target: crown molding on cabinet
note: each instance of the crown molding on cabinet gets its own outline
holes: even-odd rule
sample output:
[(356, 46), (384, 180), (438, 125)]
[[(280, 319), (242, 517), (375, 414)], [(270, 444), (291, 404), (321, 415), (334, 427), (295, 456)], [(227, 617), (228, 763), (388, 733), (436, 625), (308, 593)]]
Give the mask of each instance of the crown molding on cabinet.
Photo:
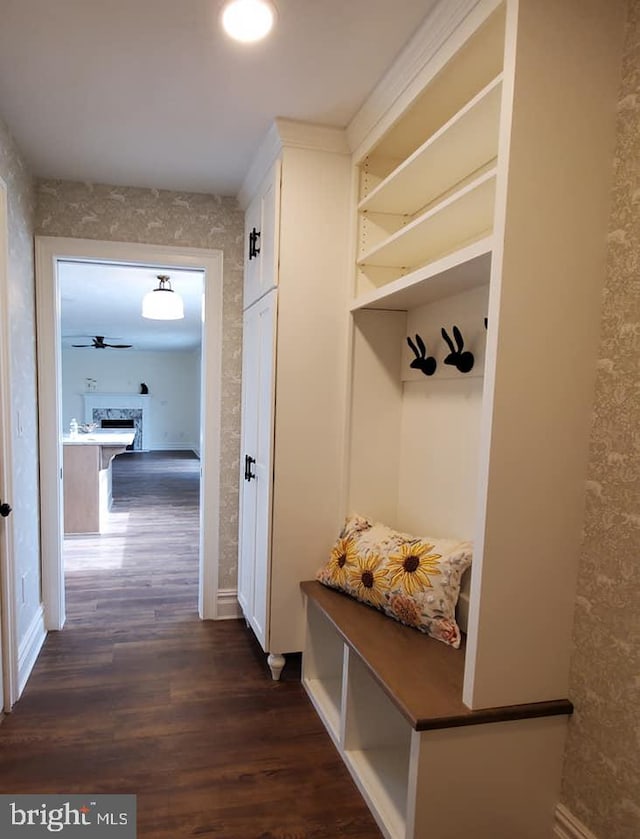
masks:
[(242, 209), (246, 208), (275, 160), (284, 148), (295, 148), (349, 155), (350, 149), (344, 129), (301, 122), (278, 117), (274, 120), (256, 154), (248, 171), (237, 197)]
[(281, 139), (282, 146), (343, 154), (351, 154), (344, 129), (295, 121), (282, 118), (276, 118), (275, 123)]
[[(376, 142), (398, 116), (424, 87), (427, 81), (435, 75), (459, 47), (463, 40), (477, 28), (479, 19), (485, 19), (503, 0), (441, 0), (414, 35), (348, 125), (346, 131), (350, 149), (359, 160)], [(461, 31), (455, 39), (451, 37), (459, 27)], [(445, 48), (441, 55), (437, 54), (444, 44)]]

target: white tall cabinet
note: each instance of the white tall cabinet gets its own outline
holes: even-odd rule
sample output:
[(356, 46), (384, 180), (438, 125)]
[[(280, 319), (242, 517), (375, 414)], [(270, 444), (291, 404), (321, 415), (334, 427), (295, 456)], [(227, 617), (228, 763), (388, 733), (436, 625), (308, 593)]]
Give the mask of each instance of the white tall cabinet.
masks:
[(243, 320), (242, 471), (240, 525), (241, 554), (238, 577), (238, 597), (243, 613), (264, 648), (267, 642), (270, 570), (270, 527), (272, 492), (274, 396), (275, 346), (277, 291), (273, 289), (246, 308)]
[(273, 677), (278, 679), (287, 653), (303, 650), (304, 610), (298, 582), (313, 576), (324, 560), (341, 522), (346, 365), (347, 329), (345, 273), (347, 269), (351, 173), (349, 152), (344, 132), (277, 119), (267, 135), (245, 180), (239, 199), (246, 210), (241, 462), (238, 599), (246, 620), (267, 654)]

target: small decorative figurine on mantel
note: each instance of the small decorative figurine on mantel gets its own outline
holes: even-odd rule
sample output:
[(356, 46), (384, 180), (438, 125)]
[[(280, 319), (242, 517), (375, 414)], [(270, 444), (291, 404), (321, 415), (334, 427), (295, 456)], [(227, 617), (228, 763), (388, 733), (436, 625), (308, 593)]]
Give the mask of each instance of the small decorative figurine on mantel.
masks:
[(149, 392), (148, 386), (143, 382), (140, 385), (140, 393), (143, 394), (148, 394)]

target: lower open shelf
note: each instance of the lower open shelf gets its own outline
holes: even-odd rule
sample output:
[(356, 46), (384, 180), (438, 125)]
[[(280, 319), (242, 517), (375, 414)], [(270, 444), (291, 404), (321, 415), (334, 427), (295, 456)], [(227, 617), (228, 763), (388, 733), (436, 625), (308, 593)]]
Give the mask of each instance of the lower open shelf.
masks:
[(406, 818), (409, 763), (409, 755), (405, 750), (388, 747), (375, 749), (345, 750), (343, 759), (383, 831), (390, 837), (404, 837), (406, 833)]
[(339, 739), (341, 705), (340, 695), (342, 688), (341, 678), (330, 679), (308, 678), (303, 678), (303, 684), (313, 704), (335, 742)]
[(310, 603), (307, 613), (307, 622), (308, 626), (306, 652), (303, 662), (302, 682), (313, 704), (335, 742), (338, 743), (339, 738), (342, 697), (344, 657), (344, 641), (314, 605)]

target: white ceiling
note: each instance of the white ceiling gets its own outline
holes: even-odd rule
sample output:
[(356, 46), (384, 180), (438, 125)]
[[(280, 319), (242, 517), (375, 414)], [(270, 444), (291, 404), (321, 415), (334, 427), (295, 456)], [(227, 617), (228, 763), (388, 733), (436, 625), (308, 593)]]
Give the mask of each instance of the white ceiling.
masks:
[[(0, 116), (5, 120), (35, 176), (121, 185), (236, 195), (263, 136), (276, 116), (334, 126), (346, 126), (437, 0), (277, 0), (278, 22), (270, 38), (257, 45), (238, 45), (221, 32), (218, 19), (223, 0), (0, 0)], [(83, 336), (63, 341), (64, 347), (101, 334), (115, 343), (132, 343), (136, 349), (187, 349), (199, 345), (201, 280), (190, 272), (166, 271), (185, 298), (186, 320), (177, 322), (147, 322), (139, 316), (141, 296), (153, 285), (158, 269), (127, 269), (70, 263), (61, 271), (63, 336)]]
[(275, 116), (345, 127), (434, 4), (436, 0), (276, 0), (279, 21), (268, 40), (254, 45), (235, 44), (222, 33), (218, 21), (222, 0), (0, 0), (0, 114), (9, 126), (32, 171), (39, 176), (131, 186), (151, 187), (236, 195), (250, 161)]
[[(90, 344), (92, 336), (103, 335), (106, 343), (131, 344), (132, 350), (77, 348), (73, 352), (119, 354), (143, 350), (192, 350), (200, 347), (202, 322), (203, 271), (151, 268), (70, 261), (58, 263), (58, 277), (61, 300), (61, 332), (63, 349), (70, 348), (72, 344)], [(141, 306), (143, 295), (158, 285), (157, 274), (168, 274), (173, 289), (183, 297), (185, 318), (178, 321), (157, 321), (141, 318)]]

